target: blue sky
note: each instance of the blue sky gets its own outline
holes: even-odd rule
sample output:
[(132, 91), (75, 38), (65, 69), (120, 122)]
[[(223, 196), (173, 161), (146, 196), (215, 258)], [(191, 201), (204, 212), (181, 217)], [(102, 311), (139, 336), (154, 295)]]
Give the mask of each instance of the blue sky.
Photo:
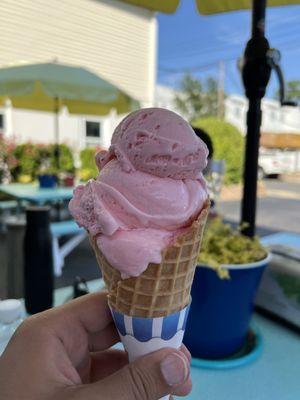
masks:
[[(243, 89), (236, 65), (237, 58), (241, 55), (250, 33), (250, 27), (251, 15), (249, 11), (245, 11), (211, 16), (202, 16), (197, 13), (194, 0), (181, 0), (181, 5), (174, 15), (158, 14), (158, 20), (159, 29), (158, 82), (165, 85), (176, 87), (182, 75), (181, 71), (189, 69), (195, 76), (202, 78), (209, 76), (218, 77), (218, 65), (220, 60), (224, 60), (225, 66), (225, 89), (227, 93), (243, 93)], [(280, 49), (282, 56), (282, 66), (287, 80), (300, 79), (300, 6), (270, 8), (267, 12), (266, 30), (271, 46)], [(278, 85), (273, 73), (267, 92), (267, 97), (273, 97)]]

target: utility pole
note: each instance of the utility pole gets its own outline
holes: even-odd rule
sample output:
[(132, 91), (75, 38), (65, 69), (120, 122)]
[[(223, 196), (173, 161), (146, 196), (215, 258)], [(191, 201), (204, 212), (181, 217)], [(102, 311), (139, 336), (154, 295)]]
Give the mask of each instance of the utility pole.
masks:
[(222, 61), (219, 62), (218, 82), (218, 96), (217, 98), (218, 102), (217, 106), (217, 111), (218, 117), (222, 119), (224, 116), (224, 89), (225, 73), (225, 69), (224, 62)]

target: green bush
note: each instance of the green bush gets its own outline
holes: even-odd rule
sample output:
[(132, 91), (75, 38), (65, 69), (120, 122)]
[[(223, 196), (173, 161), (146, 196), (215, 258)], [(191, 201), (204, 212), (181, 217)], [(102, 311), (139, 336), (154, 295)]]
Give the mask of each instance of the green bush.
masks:
[(11, 173), (14, 179), (18, 181), (22, 181), (24, 176), (26, 176), (28, 181), (32, 181), (36, 176), (37, 171), (39, 167), (40, 156), (38, 147), (34, 144), (29, 142), (22, 144), (16, 146), (14, 153), (15, 156), (18, 161), (18, 165), (14, 168), (12, 168)]
[[(73, 173), (75, 172), (74, 161), (72, 151), (68, 145), (64, 144), (59, 144), (59, 170), (60, 172)], [(54, 169), (57, 169), (57, 164), (55, 154), (56, 145), (53, 144), (48, 146), (50, 153), (50, 167)]]
[(95, 156), (96, 152), (100, 149), (96, 148), (89, 148), (91, 147), (84, 149), (80, 152), (80, 156), (81, 166), (79, 171), (80, 179), (84, 181), (94, 178), (98, 175), (98, 171), (97, 167), (95, 163)]
[(40, 144), (35, 144), (28, 142), (15, 146), (14, 155), (18, 162), (16, 166), (11, 169), (11, 173), (15, 181), (28, 182), (33, 181), (43, 171), (46, 173), (50, 171), (53, 173), (63, 172), (68, 173), (74, 173), (75, 171), (73, 156), (71, 149), (65, 144), (59, 144), (60, 159), (59, 157), (60, 165), (59, 172), (56, 165), (55, 150), (56, 145), (52, 144), (48, 145)]
[(18, 161), (15, 156), (14, 154), (16, 146), (15, 142), (11, 139), (6, 138), (3, 134), (0, 134), (0, 183), (2, 183), (4, 179), (6, 182), (11, 180), (11, 175), (10, 171), (15, 168), (17, 167)]
[(244, 145), (244, 138), (238, 129), (229, 123), (213, 117), (209, 117), (203, 118), (197, 120), (192, 123), (193, 126), (201, 128), (208, 133), (212, 141), (214, 150), (214, 159), (219, 160), (225, 160), (226, 164), (225, 184), (237, 183), (241, 181), (243, 167)]

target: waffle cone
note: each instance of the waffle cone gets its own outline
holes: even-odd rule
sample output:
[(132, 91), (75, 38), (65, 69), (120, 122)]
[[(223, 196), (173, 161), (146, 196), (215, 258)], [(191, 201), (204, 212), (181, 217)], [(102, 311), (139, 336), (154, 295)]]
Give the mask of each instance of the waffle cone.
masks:
[(162, 317), (179, 311), (189, 304), (190, 300), (190, 294), (202, 238), (203, 233), (209, 209), (209, 202), (207, 202), (198, 217), (188, 229), (183, 234), (178, 236), (174, 245), (167, 247), (162, 254), (162, 262), (159, 264), (150, 263), (145, 271), (137, 277), (122, 279), (120, 272), (110, 265), (98, 247), (95, 239), (91, 237), (91, 242), (106, 285), (109, 293), (108, 298), (109, 305), (114, 309), (119, 312), (126, 315), (138, 317)]

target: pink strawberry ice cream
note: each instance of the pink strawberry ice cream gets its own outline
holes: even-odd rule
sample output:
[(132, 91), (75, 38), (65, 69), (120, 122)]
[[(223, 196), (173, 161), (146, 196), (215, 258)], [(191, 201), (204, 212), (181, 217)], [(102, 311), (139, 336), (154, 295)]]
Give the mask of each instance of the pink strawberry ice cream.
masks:
[(207, 159), (208, 151), (206, 145), (197, 137), (189, 124), (182, 118), (178, 115), (168, 110), (156, 108), (150, 108), (137, 111), (130, 114), (119, 124), (114, 133), (109, 151), (106, 154), (102, 152), (95, 158), (99, 168), (103, 167), (111, 158), (116, 157), (120, 163), (124, 171), (129, 172), (137, 170), (161, 177), (167, 177), (175, 179), (186, 179), (184, 178), (196, 179), (207, 164)]
[(178, 115), (170, 111), (156, 108), (148, 108), (132, 113), (119, 124), (114, 133), (109, 151), (97, 153), (96, 160), (100, 172), (97, 178), (77, 187), (70, 203), (70, 210), (79, 225), (85, 227), (97, 240), (97, 244), (109, 263), (121, 272), (123, 278), (140, 275), (147, 267), (149, 263), (160, 263), (162, 250), (174, 242), (177, 235), (197, 217), (207, 198), (206, 185), (201, 173), (206, 165), (208, 152), (206, 146), (195, 134), (190, 125)]

